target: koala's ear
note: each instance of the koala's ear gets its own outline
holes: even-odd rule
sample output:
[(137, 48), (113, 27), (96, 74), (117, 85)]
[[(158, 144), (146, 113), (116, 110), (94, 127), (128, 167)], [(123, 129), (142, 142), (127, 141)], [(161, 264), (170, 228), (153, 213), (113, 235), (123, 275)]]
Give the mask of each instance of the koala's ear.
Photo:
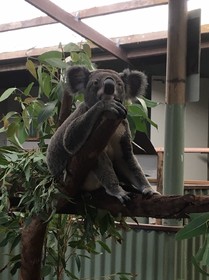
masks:
[(129, 69), (125, 69), (120, 75), (125, 85), (126, 94), (128, 98), (133, 98), (140, 95), (144, 95), (147, 87), (147, 77), (143, 72), (135, 71), (130, 71)]
[(76, 92), (84, 90), (87, 84), (89, 78), (90, 72), (88, 69), (82, 66), (71, 66), (67, 71), (66, 75), (66, 79), (67, 83), (70, 88), (72, 93), (76, 93)]

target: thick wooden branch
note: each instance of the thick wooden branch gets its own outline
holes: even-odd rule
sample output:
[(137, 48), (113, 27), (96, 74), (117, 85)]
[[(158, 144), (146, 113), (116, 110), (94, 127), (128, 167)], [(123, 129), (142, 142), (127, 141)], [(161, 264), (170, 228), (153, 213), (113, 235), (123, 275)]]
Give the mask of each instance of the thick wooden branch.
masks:
[[(188, 217), (189, 213), (196, 213), (209, 212), (209, 196), (181, 195), (163, 196), (155, 195), (149, 199), (143, 198), (141, 194), (136, 194), (126, 205), (122, 205), (118, 199), (107, 194), (104, 190), (100, 189), (91, 193), (92, 194), (85, 198), (85, 202), (97, 208), (109, 210), (114, 216), (120, 214), (124, 216), (131, 217), (145, 217), (177, 219), (184, 218)], [(82, 213), (83, 205), (83, 199), (76, 199), (75, 203), (71, 203), (64, 201), (59, 200), (57, 212), (59, 213), (67, 213), (78, 214)]]
[[(137, 217), (145, 217), (175, 219), (186, 218), (191, 213), (198, 213), (209, 212), (209, 196), (196, 196), (191, 194), (183, 195), (166, 195), (158, 196), (156, 195), (152, 197), (147, 199), (143, 198), (141, 194), (136, 194), (126, 205), (122, 205), (118, 199), (107, 194), (104, 190), (100, 189), (83, 196), (83, 197), (72, 198), (72, 203), (62, 198), (58, 199), (57, 208), (57, 214), (72, 214), (79, 215), (83, 213), (84, 206), (84, 202), (93, 206), (99, 209), (105, 209), (112, 213), (115, 216), (119, 214), (119, 213), (124, 216)], [(11, 206), (17, 210), (17, 207), (19, 203), (19, 199), (11, 198), (10, 201)]]

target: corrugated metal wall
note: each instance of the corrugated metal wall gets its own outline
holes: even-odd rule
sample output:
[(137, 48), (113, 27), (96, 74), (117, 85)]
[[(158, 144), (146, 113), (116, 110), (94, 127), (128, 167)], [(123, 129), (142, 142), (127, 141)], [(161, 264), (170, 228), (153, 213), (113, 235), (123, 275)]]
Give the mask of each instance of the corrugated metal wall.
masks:
[[(8, 245), (4, 247), (0, 247), (0, 270), (6, 265), (8, 261), (8, 257), (7, 254), (8, 254), (10, 250), (10, 246)], [(0, 280), (18, 280), (18, 277), (16, 276), (12, 276), (10, 273), (10, 268), (9, 266), (7, 270), (6, 268), (3, 272), (4, 273), (0, 273)], [(20, 252), (19, 248), (17, 246), (14, 250), (13, 255), (14, 256), (18, 255)], [(1, 239), (1, 233), (0, 235), (0, 241)]]
[[(197, 272), (191, 262), (191, 256), (195, 254), (202, 243), (202, 239), (198, 238), (179, 242), (175, 241), (175, 233), (171, 233), (160, 231), (150, 230), (134, 229), (127, 232), (124, 231), (121, 233), (124, 239), (122, 245), (116, 243), (112, 240), (107, 240), (107, 244), (111, 247), (112, 253), (110, 254), (103, 250), (100, 255), (92, 255), (90, 259), (83, 257), (80, 272), (77, 271), (77, 267), (75, 263), (71, 261), (69, 264), (69, 269), (80, 279), (95, 279), (99, 280), (110, 279), (120, 279), (117, 277), (104, 278), (103, 275), (112, 275), (118, 272), (124, 272), (136, 274), (136, 276), (131, 279), (140, 280), (204, 280), (208, 279)], [(11, 277), (7, 269), (3, 274), (0, 274), (0, 279), (5, 280), (15, 280), (19, 277)], [(2, 254), (8, 252), (8, 246), (3, 249), (1, 247), (1, 256), (0, 260), (1, 268), (3, 262), (6, 261)], [(52, 280), (53, 278), (49, 276), (45, 280)], [(85, 252), (80, 251), (81, 255), (85, 255)]]

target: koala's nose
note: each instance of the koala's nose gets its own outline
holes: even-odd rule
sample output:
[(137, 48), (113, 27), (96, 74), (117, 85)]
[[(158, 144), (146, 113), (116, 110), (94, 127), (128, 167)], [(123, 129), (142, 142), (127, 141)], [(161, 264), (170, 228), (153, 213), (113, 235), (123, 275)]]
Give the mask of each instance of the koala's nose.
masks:
[(110, 77), (109, 77), (105, 79), (104, 82), (104, 94), (113, 95), (115, 90), (115, 81)]

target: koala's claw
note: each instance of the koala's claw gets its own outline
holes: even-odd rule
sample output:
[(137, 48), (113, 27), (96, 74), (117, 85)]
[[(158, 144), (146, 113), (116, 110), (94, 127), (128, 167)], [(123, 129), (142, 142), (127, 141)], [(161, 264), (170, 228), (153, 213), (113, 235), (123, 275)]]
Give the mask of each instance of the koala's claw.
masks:
[(136, 193), (131, 192), (127, 192), (123, 191), (123, 195), (120, 195), (122, 194), (116, 196), (125, 207), (128, 202), (136, 197)]
[(142, 192), (142, 194), (143, 198), (147, 198), (146, 199), (150, 198), (154, 195), (162, 195), (160, 193), (152, 189), (152, 187), (145, 187)]
[(120, 200), (120, 202), (124, 205), (129, 201), (131, 200), (131, 196), (130, 193), (126, 193), (125, 195), (119, 195), (121, 194), (115, 196)]
[(104, 111), (106, 111), (110, 113), (109, 117), (112, 118), (116, 118), (114, 117), (119, 116), (123, 118), (126, 118), (127, 112), (127, 111), (123, 105), (118, 101), (114, 100), (110, 100), (106, 101), (107, 100), (103, 101), (104, 103)]

